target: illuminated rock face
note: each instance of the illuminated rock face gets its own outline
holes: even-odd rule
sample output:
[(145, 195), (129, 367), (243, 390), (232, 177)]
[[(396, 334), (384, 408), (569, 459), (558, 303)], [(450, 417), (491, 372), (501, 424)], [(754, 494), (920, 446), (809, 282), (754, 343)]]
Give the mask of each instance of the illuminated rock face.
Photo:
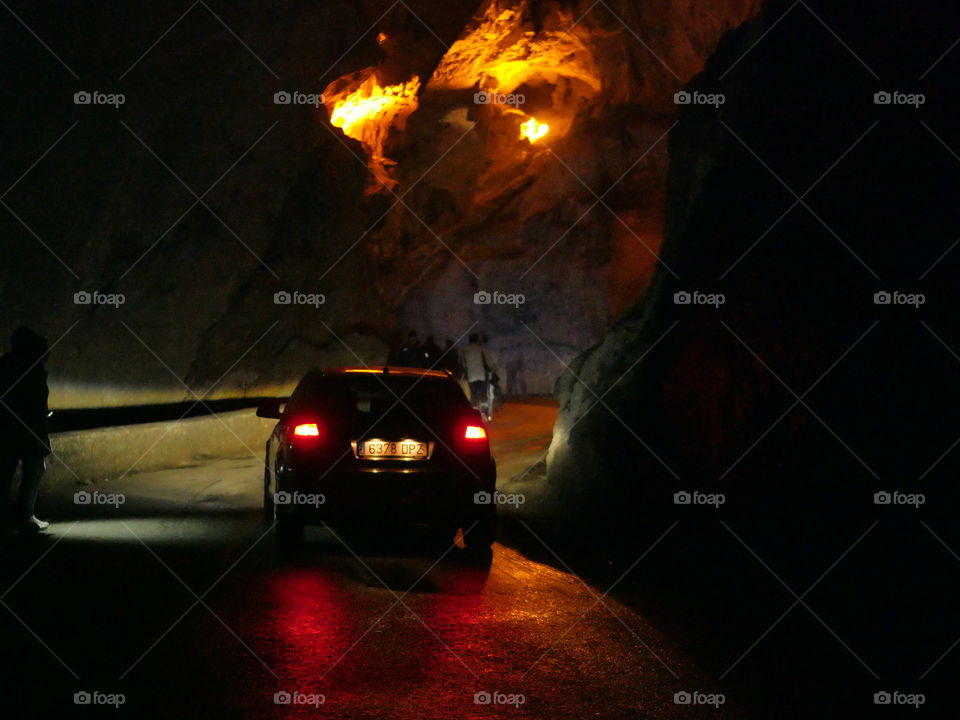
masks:
[[(403, 197), (373, 236), (371, 250), (381, 272), (381, 290), (396, 303), (400, 324), (440, 338), (456, 339), (471, 326), (489, 336), (492, 351), (510, 371), (510, 392), (552, 392), (554, 380), (579, 349), (594, 344), (618, 313), (642, 295), (652, 273), (660, 244), (667, 160), (665, 138), (676, 110), (672, 94), (703, 66), (706, 57), (726, 31), (741, 24), (757, 10), (759, 2), (719, 2), (704, 10), (693, 3), (640, 4), (621, 2), (592, 10), (590, 2), (518, 2), (484, 2), (423, 82), (417, 111), (408, 117), (405, 131), (387, 133), (386, 155), (397, 160), (383, 191), (388, 203)], [(473, 304), (474, 294), (484, 292), (524, 298), (523, 304)], [(393, 64), (389, 55), (379, 69), (386, 74)]]
[(401, 132), (405, 129), (407, 117), (417, 108), (417, 97), (420, 87), (419, 77), (415, 76), (404, 82), (383, 86), (378, 81), (375, 68), (368, 68), (334, 82), (324, 90), (324, 103), (329, 111), (331, 124), (343, 130), (345, 135), (361, 142), (368, 159), (373, 178), (370, 185), (370, 191), (392, 190), (397, 184), (387, 171), (387, 165), (394, 164), (384, 153), (389, 132)]
[[(70, 104), (76, 84), (27, 33), (13, 40), (10, 93), (35, 100), (2, 120), (11, 142), (0, 150), (13, 183), (76, 118), (79, 124), (4, 199), (69, 268), (70, 272), (4, 210), (4, 233), (17, 248), (12, 261), (0, 264), (1, 333), (29, 321), (54, 340), (77, 322), (56, 348), (51, 364), (55, 405), (122, 404), (189, 397), (180, 381), (225, 395), (277, 390), (313, 365), (383, 361), (387, 343), (410, 328), (455, 340), (470, 327), (489, 336), (511, 392), (549, 392), (564, 363), (598, 340), (613, 317), (644, 292), (659, 247), (667, 160), (663, 136), (674, 120), (673, 92), (700, 68), (723, 34), (751, 16), (759, 2), (606, 2), (614, 14), (589, 2), (377, 2), (306, 4), (282, 2), (240, 7), (224, 19), (267, 68), (219, 24), (210, 32), (198, 7), (124, 76), (128, 100), (118, 115)], [(50, 30), (49, 45), (73, 49), (69, 61), (115, 78), (156, 39), (156, 24), (78, 6), (70, 24), (101, 29), (81, 46), (40, 8), (27, 21)], [(126, 296), (120, 310), (72, 303), (75, 291), (97, 289)], [(277, 90), (327, 95), (327, 105), (274, 104)], [(323, 305), (274, 303), (279, 292), (325, 295)], [(166, 5), (148, 0), (135, 11), (165, 16)], [(493, 302), (474, 304), (474, 294), (490, 292)]]

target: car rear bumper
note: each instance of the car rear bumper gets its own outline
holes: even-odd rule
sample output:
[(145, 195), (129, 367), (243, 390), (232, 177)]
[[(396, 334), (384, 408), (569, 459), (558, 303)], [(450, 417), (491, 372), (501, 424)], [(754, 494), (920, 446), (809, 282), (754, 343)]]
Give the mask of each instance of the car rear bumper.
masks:
[(383, 467), (354, 469), (310, 476), (296, 475), (281, 477), (277, 503), (282, 512), (305, 523), (421, 523), (433, 525), (453, 525), (495, 515), (495, 505), (476, 503), (478, 493), (494, 491), (496, 470), (476, 471), (476, 477), (465, 468), (460, 472), (412, 467)]

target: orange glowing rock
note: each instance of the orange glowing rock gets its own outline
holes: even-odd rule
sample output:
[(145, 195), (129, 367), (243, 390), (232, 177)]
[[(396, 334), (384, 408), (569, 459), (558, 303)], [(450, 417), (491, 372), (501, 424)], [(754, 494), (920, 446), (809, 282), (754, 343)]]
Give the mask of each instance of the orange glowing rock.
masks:
[(363, 140), (364, 130), (363, 126), (366, 122), (389, 123), (391, 119), (390, 114), (407, 114), (416, 108), (420, 81), (416, 75), (407, 82), (384, 87), (377, 85), (375, 78), (372, 74), (358, 88), (341, 99), (335, 101), (330, 116), (331, 123), (343, 130), (346, 135), (358, 140)]
[(526, 139), (532, 143), (545, 136), (549, 131), (549, 126), (544, 123), (538, 123), (535, 118), (531, 118), (526, 122), (520, 125), (520, 137)]
[(377, 181), (368, 188), (368, 192), (378, 192), (385, 188), (389, 190), (397, 185), (387, 168), (395, 163), (386, 156), (386, 143), (391, 130), (402, 131), (410, 114), (417, 109), (420, 80), (415, 74), (409, 80), (394, 85), (382, 86), (378, 83), (375, 68), (367, 68), (330, 84), (324, 91), (324, 103), (329, 115), (331, 124), (339, 128), (349, 137), (361, 142), (368, 157), (370, 169)]

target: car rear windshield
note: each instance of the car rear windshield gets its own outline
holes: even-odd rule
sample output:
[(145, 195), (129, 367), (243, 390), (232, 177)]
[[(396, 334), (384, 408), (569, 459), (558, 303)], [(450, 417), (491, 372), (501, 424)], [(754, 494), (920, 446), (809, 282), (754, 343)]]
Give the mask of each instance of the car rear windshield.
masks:
[(357, 373), (346, 373), (342, 375), (324, 377), (308, 390), (301, 406), (317, 406), (334, 410), (340, 414), (351, 415), (358, 413), (362, 416), (380, 416), (392, 408), (405, 408), (418, 415), (430, 416), (464, 409), (468, 404), (465, 396), (457, 383), (451, 379), (425, 376)]

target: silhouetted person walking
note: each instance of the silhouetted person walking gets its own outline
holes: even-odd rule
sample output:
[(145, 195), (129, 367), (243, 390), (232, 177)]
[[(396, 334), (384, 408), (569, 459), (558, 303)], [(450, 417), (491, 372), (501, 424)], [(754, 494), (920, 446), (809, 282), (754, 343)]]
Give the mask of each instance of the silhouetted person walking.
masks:
[(427, 356), (423, 348), (415, 331), (409, 331), (406, 345), (399, 351), (393, 364), (401, 367), (422, 368), (427, 367)]
[(433, 336), (431, 335), (427, 337), (422, 349), (423, 349), (426, 359), (426, 363), (424, 367), (432, 369), (441, 369), (439, 366), (439, 362), (442, 351), (440, 347), (436, 343)]
[(21, 530), (36, 531), (45, 529), (50, 524), (35, 517), (35, 505), (45, 468), (45, 458), (51, 452), (48, 434), (48, 398), (47, 375), (43, 365), (48, 352), (47, 341), (28, 328), (20, 326), (10, 337), (11, 352), (0, 358), (0, 501), (5, 519), (9, 517), (10, 489), (17, 465), (21, 464), (21, 481), (16, 509), (16, 520)]
[(459, 353), (452, 340), (447, 339), (438, 363), (438, 368), (449, 371), (453, 377), (459, 380), (462, 373), (462, 369), (460, 363)]

